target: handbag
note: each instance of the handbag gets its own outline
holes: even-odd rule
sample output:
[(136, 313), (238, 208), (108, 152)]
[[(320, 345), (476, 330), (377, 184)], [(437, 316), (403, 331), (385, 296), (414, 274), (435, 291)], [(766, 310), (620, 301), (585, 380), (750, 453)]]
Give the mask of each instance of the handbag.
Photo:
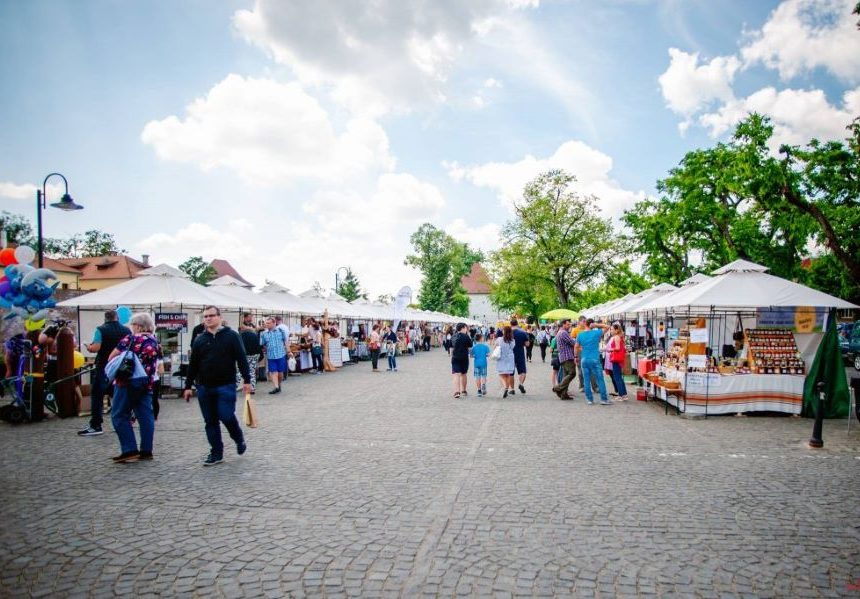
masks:
[(105, 374), (109, 381), (115, 381), (126, 382), (135, 378), (147, 377), (146, 371), (135, 353), (130, 350), (126, 350), (123, 354), (119, 354), (107, 363), (105, 367)]
[(243, 417), (245, 425), (251, 428), (255, 428), (259, 425), (255, 403), (250, 394), (245, 394), (245, 401)]
[(496, 360), (500, 359), (501, 355), (501, 346), (497, 345), (494, 349), (491, 355), (492, 359)]
[(293, 371), (296, 370), (296, 364), (297, 366), (296, 360), (294, 357), (290, 357), (287, 362), (289, 371)]

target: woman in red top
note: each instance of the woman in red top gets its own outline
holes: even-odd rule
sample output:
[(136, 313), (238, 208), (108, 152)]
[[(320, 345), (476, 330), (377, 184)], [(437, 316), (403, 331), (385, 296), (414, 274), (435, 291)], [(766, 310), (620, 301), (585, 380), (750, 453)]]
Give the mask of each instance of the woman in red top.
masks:
[(628, 401), (626, 386), (622, 374), (624, 361), (626, 360), (626, 351), (623, 327), (618, 323), (613, 323), (611, 327), (611, 337), (606, 347), (611, 365), (612, 369), (611, 373), (613, 382), (619, 395), (618, 401)]

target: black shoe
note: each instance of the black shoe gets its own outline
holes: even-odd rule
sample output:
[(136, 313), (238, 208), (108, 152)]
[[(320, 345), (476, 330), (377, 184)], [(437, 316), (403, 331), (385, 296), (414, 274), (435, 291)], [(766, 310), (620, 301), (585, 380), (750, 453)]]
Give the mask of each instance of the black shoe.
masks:
[(468, 395), (467, 390), (466, 392), (465, 390), (461, 392), (461, 395), (465, 395), (464, 396)]
[(237, 444), (237, 454), (239, 455), (243, 455), (247, 450), (247, 445), (245, 442), (241, 442), (243, 443)]
[(115, 463), (123, 463), (137, 460), (139, 455), (139, 450), (131, 450), (133, 451), (124, 452), (118, 455), (111, 458)]
[(519, 384), (518, 388), (522, 394), (525, 394), (526, 392), (525, 388), (523, 384)]
[(280, 387), (276, 388), (275, 388), (269, 391), (269, 394), (272, 395), (280, 393), (281, 391)]
[(212, 466), (223, 462), (223, 458), (214, 456), (210, 453), (203, 462), (203, 466)]
[(507, 398), (509, 394), (507, 389), (505, 389), (503, 394), (503, 398)]
[(515, 395), (516, 393), (517, 392), (513, 389), (510, 389), (509, 392), (510, 395)]
[(77, 435), (82, 436), (95, 436), (103, 434), (103, 430), (99, 427), (100, 428), (96, 428), (89, 425), (87, 428), (77, 432)]
[(150, 461), (154, 459), (153, 453), (151, 452), (140, 452), (138, 456), (138, 460), (145, 461)]

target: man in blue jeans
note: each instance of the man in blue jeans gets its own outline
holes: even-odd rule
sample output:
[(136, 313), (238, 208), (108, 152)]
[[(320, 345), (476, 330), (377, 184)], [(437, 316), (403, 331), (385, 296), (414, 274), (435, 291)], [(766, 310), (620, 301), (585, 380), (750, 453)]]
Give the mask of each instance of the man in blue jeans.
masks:
[(246, 355), (240, 336), (233, 330), (223, 326), (219, 308), (208, 305), (203, 312), (204, 330), (196, 338), (192, 344), (184, 398), (189, 401), (192, 393), (192, 384), (196, 383), (199, 404), (205, 423), (205, 430), (211, 450), (203, 465), (210, 466), (223, 462), (223, 446), (220, 423), (224, 424), (237, 447), (237, 454), (243, 455), (247, 448), (241, 428), (235, 414), (236, 397), (235, 374), (237, 366), (244, 382), (243, 389), (245, 394), (250, 393), (250, 372)]
[(604, 330), (608, 328), (606, 324), (594, 322), (592, 318), (586, 321), (587, 330), (580, 332), (576, 337), (576, 350), (581, 356), (581, 375), (586, 382), (584, 389), (588, 405), (593, 405), (593, 393), (591, 385), (586, 383), (592, 379), (597, 381), (602, 405), (612, 405), (608, 399), (599, 352), (599, 346)]

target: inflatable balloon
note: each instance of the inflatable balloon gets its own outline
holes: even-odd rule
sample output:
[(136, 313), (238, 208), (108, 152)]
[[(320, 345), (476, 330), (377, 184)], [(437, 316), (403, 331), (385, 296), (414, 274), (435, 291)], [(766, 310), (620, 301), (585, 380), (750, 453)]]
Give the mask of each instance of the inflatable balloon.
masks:
[(2, 280), (4, 281), (0, 281), (0, 297), (5, 297), (11, 290), (11, 282), (7, 280)]
[(40, 330), (44, 327), (46, 322), (45, 319), (35, 321), (29, 318), (24, 321), (25, 328), (28, 332), (32, 331), (36, 331)]
[(121, 306), (117, 308), (117, 313), (120, 324), (127, 325), (131, 318), (132, 312), (130, 308), (126, 306)]
[(6, 266), (18, 263), (17, 262), (15, 256), (15, 249), (7, 247), (0, 251), (0, 264)]
[(73, 367), (76, 369), (82, 368), (85, 363), (85, 359), (84, 355), (80, 352), (76, 350), (73, 355)]
[(33, 262), (36, 256), (36, 252), (31, 247), (24, 245), (17, 247), (14, 251), (14, 255), (17, 263), (22, 264), (29, 264)]

